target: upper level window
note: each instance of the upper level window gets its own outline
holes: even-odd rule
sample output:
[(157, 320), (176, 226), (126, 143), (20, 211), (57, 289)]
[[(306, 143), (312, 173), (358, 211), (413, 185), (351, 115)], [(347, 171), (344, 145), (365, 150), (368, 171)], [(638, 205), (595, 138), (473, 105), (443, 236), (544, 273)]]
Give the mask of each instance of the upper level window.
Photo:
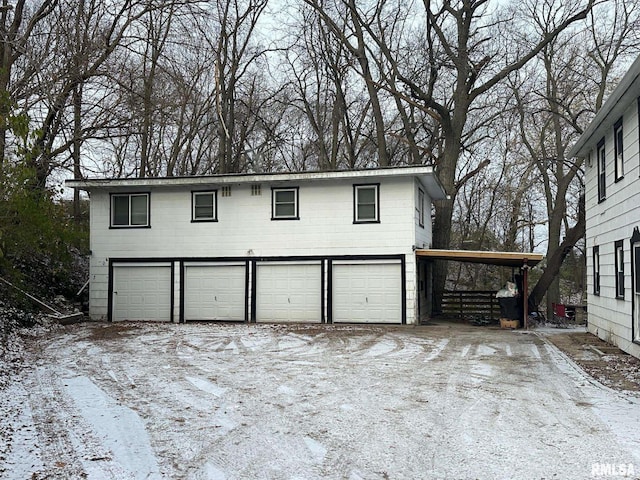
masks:
[(422, 189), (418, 189), (418, 205), (417, 203), (418, 222), (420, 227), (424, 227), (424, 193)]
[(272, 188), (272, 220), (287, 219), (299, 219), (298, 194), (298, 187), (294, 187), (290, 188)]
[(379, 184), (371, 184), (369, 185), (354, 185), (354, 223), (375, 223), (379, 222)]
[(622, 119), (619, 119), (614, 126), (615, 159), (615, 180), (616, 182), (620, 180), (624, 177), (624, 167), (623, 144), (623, 132)]
[(192, 221), (217, 221), (217, 191), (200, 192), (192, 192)]
[(605, 200), (606, 196), (606, 167), (605, 144), (603, 138), (598, 144), (596, 152), (598, 172), (598, 201), (601, 202)]
[(616, 298), (624, 299), (624, 254), (623, 241), (621, 240), (615, 242), (615, 262), (616, 276), (615, 280), (616, 286)]
[(111, 227), (145, 227), (149, 226), (149, 193), (136, 193), (134, 194), (111, 194)]
[(594, 246), (593, 249), (593, 293), (596, 295), (600, 295), (600, 263), (599, 246)]

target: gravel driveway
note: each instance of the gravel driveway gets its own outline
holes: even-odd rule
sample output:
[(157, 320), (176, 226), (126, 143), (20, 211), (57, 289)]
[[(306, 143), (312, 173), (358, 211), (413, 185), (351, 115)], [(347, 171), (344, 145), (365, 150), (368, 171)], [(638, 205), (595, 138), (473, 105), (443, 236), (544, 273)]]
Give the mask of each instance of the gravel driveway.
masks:
[(640, 476), (640, 398), (638, 392), (620, 392), (601, 386), (542, 336), (524, 332), (446, 325), (416, 327), (296, 326), (229, 324), (84, 324), (63, 327), (40, 337), (24, 358), (26, 366), (0, 393), (0, 478), (69, 478), (112, 479), (137, 478), (234, 479), (272, 478), (277, 479), (375, 479), (394, 478), (484, 479), (586, 479), (611, 471)]

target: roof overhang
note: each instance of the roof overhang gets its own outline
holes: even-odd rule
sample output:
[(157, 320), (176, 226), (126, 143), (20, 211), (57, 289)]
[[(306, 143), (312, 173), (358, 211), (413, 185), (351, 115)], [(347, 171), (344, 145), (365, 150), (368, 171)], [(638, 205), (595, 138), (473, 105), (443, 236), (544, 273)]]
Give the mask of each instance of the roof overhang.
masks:
[(585, 158), (589, 153), (613, 126), (617, 120), (621, 118), (626, 110), (640, 95), (640, 81), (637, 80), (640, 75), (640, 55), (633, 63), (618, 85), (598, 112), (592, 121), (567, 154), (568, 158), (580, 157)]
[(405, 166), (403, 167), (393, 167), (369, 169), (316, 172), (276, 173), (254, 173), (180, 177), (167, 177), (104, 179), (69, 180), (65, 182), (66, 186), (88, 191), (139, 188), (166, 188), (186, 186), (191, 187), (219, 185), (270, 183), (286, 183), (310, 181), (350, 180), (355, 181), (372, 181), (383, 178), (414, 177), (423, 185), (432, 200), (440, 200), (446, 197), (444, 189), (437, 176), (433, 166)]
[(532, 267), (536, 265), (543, 259), (544, 255), (537, 253), (506, 252), (488, 251), (447, 250), (436, 249), (417, 249), (415, 253), (418, 257), (436, 260), (445, 260), (472, 263), (478, 263), (503, 266), (521, 268), (524, 266)]

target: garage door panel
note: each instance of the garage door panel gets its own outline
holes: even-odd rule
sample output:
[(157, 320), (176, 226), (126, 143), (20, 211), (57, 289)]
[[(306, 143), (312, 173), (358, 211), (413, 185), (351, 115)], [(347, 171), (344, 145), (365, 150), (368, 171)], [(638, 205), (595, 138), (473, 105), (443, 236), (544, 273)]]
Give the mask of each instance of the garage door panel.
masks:
[(171, 266), (127, 266), (113, 266), (113, 311), (112, 320), (117, 321), (129, 320), (134, 321), (171, 321)]
[(245, 265), (223, 265), (221, 266), (185, 266), (185, 320), (222, 320), (241, 321), (245, 320), (245, 302), (246, 292)]
[(372, 263), (374, 264), (341, 264), (333, 265), (332, 271), (333, 293), (332, 314), (334, 323), (402, 323), (402, 311), (401, 264), (397, 263), (391, 264)]
[(320, 323), (322, 318), (321, 305), (321, 264), (279, 264), (258, 264), (257, 270), (256, 307), (256, 320), (260, 322), (299, 322)]

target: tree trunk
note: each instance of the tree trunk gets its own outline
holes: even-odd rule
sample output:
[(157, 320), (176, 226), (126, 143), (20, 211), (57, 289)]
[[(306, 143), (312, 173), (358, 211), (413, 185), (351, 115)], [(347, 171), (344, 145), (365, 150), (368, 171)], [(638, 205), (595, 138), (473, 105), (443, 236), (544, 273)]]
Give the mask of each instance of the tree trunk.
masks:
[[(74, 179), (80, 179), (82, 175), (81, 172), (81, 155), (80, 153), (82, 141), (81, 136), (82, 100), (82, 85), (75, 85), (73, 92), (74, 120), (73, 143), (73, 152), (72, 150)], [(79, 223), (81, 219), (80, 198), (80, 191), (77, 187), (74, 191), (73, 212), (74, 221)]]
[[(434, 202), (436, 207), (432, 239), (433, 241), (432, 248), (439, 249), (445, 249), (449, 248), (454, 201), (453, 197), (448, 199), (442, 200)], [(442, 298), (445, 288), (448, 269), (448, 262), (439, 260), (434, 262), (433, 271), (433, 301), (432, 310), (434, 314), (442, 313)]]
[(540, 302), (551, 286), (554, 280), (558, 275), (562, 264), (567, 255), (579, 240), (584, 236), (586, 223), (585, 220), (585, 212), (584, 195), (581, 195), (579, 202), (578, 220), (574, 226), (567, 231), (565, 237), (558, 247), (547, 259), (547, 265), (542, 275), (529, 296), (529, 304), (533, 306), (538, 306)]

